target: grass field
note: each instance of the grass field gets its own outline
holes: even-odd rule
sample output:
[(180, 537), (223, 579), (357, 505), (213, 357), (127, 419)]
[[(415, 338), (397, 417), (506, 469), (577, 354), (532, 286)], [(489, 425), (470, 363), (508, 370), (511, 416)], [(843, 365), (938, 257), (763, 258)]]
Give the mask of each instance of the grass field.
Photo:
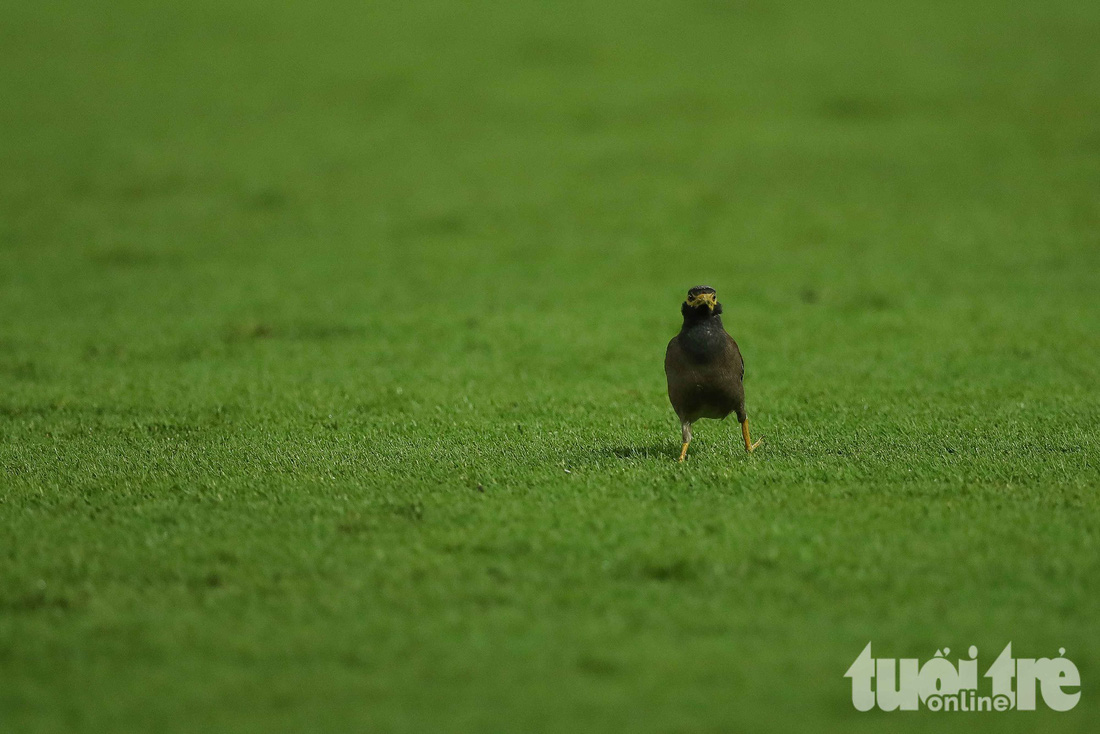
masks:
[[(70, 2), (10, 4), (0, 22), (0, 732), (425, 732), (1096, 731), (1100, 691), (1100, 12), (1097, 2), (913, 3), (797, 2), (319, 3), (192, 0), (188, 3)], [(1010, 640), (1018, 657), (1066, 654), (1081, 669), (1083, 698), (1074, 711), (994, 714), (856, 713), (844, 672), (869, 640), (880, 657), (921, 657), (978, 644), (984, 668)], [(662, 360), (688, 286), (715, 285), (747, 364), (748, 411), (763, 447), (746, 456), (735, 421), (699, 423), (687, 463), (676, 464), (680, 431), (665, 394)]]

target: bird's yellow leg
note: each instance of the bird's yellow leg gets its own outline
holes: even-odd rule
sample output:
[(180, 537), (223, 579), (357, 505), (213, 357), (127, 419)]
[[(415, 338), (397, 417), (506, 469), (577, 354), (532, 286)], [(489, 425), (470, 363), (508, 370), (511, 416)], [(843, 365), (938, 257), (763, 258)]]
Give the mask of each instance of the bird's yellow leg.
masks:
[(760, 437), (755, 443), (751, 443), (750, 435), (749, 422), (747, 418), (741, 423), (743, 437), (746, 451), (751, 453), (758, 447), (762, 440)]
[(681, 452), (679, 457), (679, 461), (682, 462), (685, 460), (687, 451), (692, 438), (691, 427), (690, 423), (686, 422), (682, 422), (682, 438), (683, 440)]

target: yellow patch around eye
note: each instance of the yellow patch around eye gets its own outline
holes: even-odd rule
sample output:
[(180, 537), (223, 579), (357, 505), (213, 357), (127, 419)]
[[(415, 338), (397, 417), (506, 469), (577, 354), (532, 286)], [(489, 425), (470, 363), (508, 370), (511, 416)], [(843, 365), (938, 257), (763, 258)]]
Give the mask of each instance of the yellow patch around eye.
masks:
[(703, 293), (692, 297), (689, 297), (686, 302), (691, 307), (697, 307), (705, 305), (712, 309), (716, 306), (716, 294), (710, 293)]

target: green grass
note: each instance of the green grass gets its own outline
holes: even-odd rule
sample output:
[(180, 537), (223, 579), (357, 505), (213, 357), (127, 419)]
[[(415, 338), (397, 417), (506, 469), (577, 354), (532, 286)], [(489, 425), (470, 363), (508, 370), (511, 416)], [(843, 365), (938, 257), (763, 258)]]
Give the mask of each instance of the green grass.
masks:
[[(316, 3), (203, 0), (186, 3), (24, 3), (6, 7), (0, 29), (0, 732), (528, 732), (1094, 730), (1100, 693), (1100, 365), (1100, 6), (1093, 2), (765, 3)], [(1083, 674), (1083, 697), (1075, 711), (972, 715), (855, 713), (844, 671), (870, 639), (878, 656), (929, 658), (937, 648), (979, 645), (983, 669), (1009, 640), (1019, 656), (1053, 656), (1062, 645)], [(663, 353), (687, 287), (714, 284), (746, 360), (749, 412), (763, 448), (745, 456), (734, 421), (699, 423), (688, 463), (675, 463), (680, 432), (664, 392)]]

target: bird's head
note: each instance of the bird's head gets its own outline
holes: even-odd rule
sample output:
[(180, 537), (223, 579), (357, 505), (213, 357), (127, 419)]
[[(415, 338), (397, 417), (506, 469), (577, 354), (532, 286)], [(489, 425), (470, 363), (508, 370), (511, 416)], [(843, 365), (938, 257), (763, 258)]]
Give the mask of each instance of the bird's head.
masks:
[(704, 318), (722, 313), (722, 305), (718, 302), (715, 289), (708, 286), (696, 286), (689, 290), (686, 299), (681, 308), (682, 314), (687, 318)]

